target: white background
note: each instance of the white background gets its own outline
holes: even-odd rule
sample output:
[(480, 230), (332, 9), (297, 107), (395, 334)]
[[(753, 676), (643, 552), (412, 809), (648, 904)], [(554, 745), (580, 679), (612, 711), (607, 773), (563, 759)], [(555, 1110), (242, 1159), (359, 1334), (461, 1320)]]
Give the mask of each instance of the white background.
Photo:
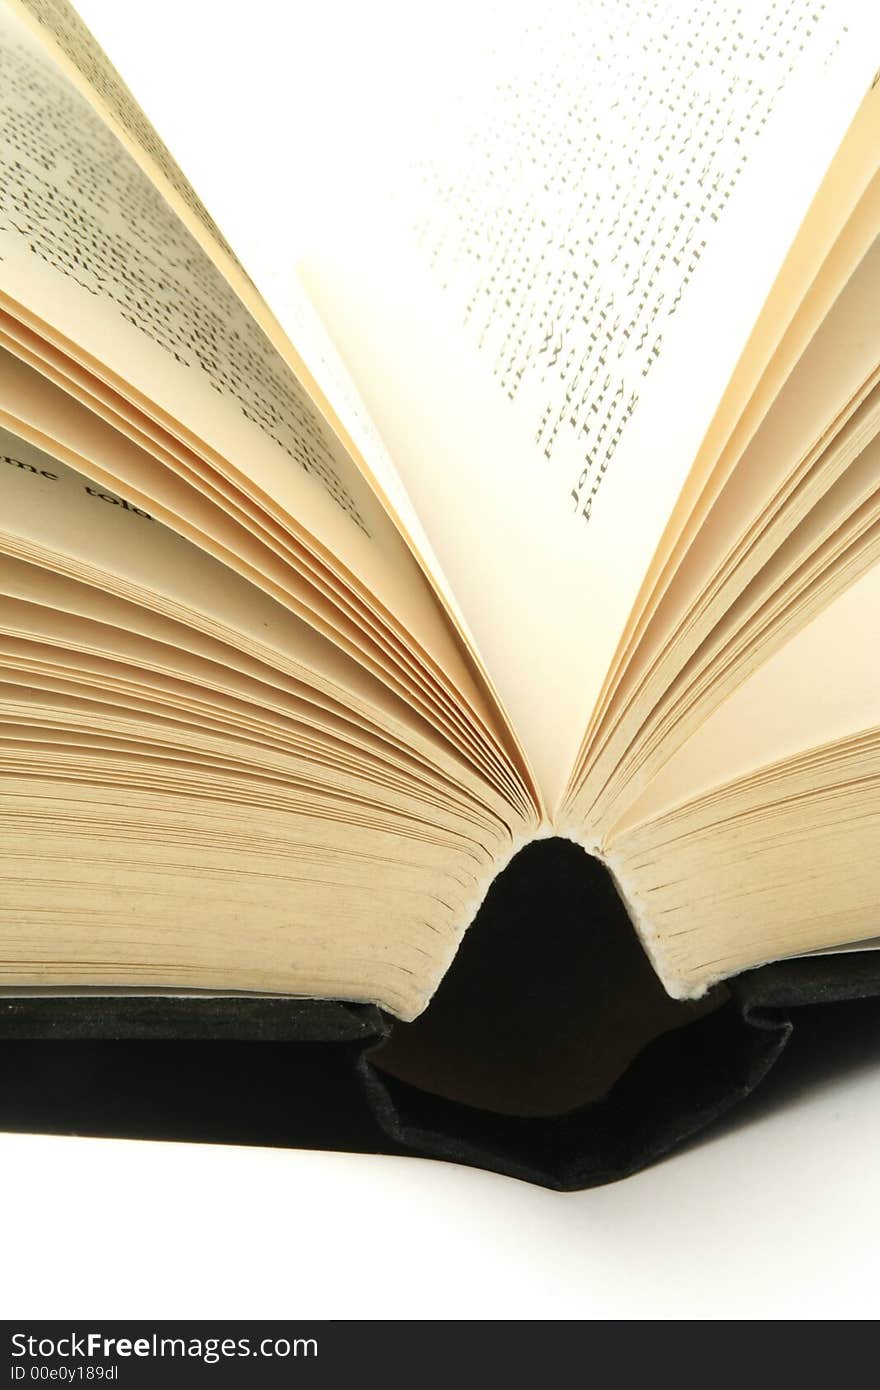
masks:
[[(880, 1305), (880, 1045), (863, 1036), (841, 1052), (838, 1027), (835, 1055), (769, 1085), (774, 1104), (758, 1103), (745, 1118), (640, 1176), (612, 1187), (575, 1195), (554, 1194), (495, 1176), (436, 1163), (378, 1157), (0, 1134), (3, 1216), (0, 1308), (4, 1317), (324, 1317), (807, 1318), (874, 1317)], [(265, 245), (275, 273), (281, 249), (306, 237), (310, 213), (302, 196), (303, 174), (329, 188), (335, 176), (312, 139), (317, 127), (339, 141), (361, 116), (349, 79), (363, 74), (372, 45), (414, 82), (425, 51), (436, 56), (440, 36), (416, 32), (424, 7), (363, 5), (252, 0), (245, 6), (198, 0), (153, 0), (149, 8), (106, 0), (80, 0), (79, 8), (130, 83), (248, 265)], [(259, 194), (268, 184), (280, 176), (285, 218), (271, 219)], [(253, 154), (252, 139), (267, 121), (275, 131), (272, 157)]]
[(416, 1159), (119, 1141), (0, 1135), (3, 1211), (0, 1307), (7, 1318), (28, 1317), (546, 1318), (611, 1319), (873, 1318), (880, 1312), (880, 1046), (867, 1058), (829, 1069), (823, 1081), (801, 1082), (760, 1114), (621, 1184), (576, 1194), (558, 1194), (486, 1173)]

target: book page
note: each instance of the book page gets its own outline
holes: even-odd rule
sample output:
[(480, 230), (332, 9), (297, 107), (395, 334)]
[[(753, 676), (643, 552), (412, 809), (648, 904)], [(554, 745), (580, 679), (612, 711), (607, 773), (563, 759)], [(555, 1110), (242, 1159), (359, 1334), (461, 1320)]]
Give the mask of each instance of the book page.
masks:
[(497, 8), (489, 46), (475, 59), (469, 13), (455, 12), (467, 79), (435, 99), (435, 122), (415, 120), (423, 146), (418, 169), (399, 181), (395, 199), (372, 201), (356, 232), (307, 258), (305, 278), (383, 434), (550, 798), (561, 788), (649, 563), (748, 336), (815, 192), (875, 74), (880, 17), (866, 6), (713, 2), (695, 11), (691, 4), (567, 4)]
[[(632, 827), (668, 813), (672, 808), (817, 747), (852, 739), (866, 731), (880, 729), (880, 643), (877, 638), (880, 603), (880, 565), (875, 565), (771, 657), (714, 712), (664, 766), (614, 829), (615, 838), (625, 836)], [(880, 470), (880, 440), (869, 446), (875, 477)]]
[(0, 55), (3, 77), (0, 144), (2, 199), (0, 206), (0, 291), (26, 315), (42, 321), (113, 372), (124, 365), (124, 379), (225, 456), (236, 446), (257, 456), (256, 469), (267, 482), (271, 460), (280, 464), (279, 453), (296, 467), (288, 470), (302, 485), (302, 507), (317, 524), (321, 508), (330, 501), (362, 536), (369, 537), (377, 510), (357, 472), (296, 381), (235, 296), (155, 190), (84, 101), (65, 81), (6, 9), (0, 10)]
[(147, 606), (159, 632), (162, 612), (192, 624), (193, 632), (207, 631), (259, 654), (260, 659), (282, 670), (295, 666), (299, 673), (360, 709), (370, 702), (399, 716), (405, 707), (392, 699), (380, 684), (280, 604), (170, 528), (148, 510), (120, 492), (77, 471), (0, 426), (0, 552), (45, 568), (49, 575), (61, 574), (95, 585), (103, 600), (108, 594), (123, 595)]
[(54, 46), (58, 54), (82, 80), (83, 84), (95, 92), (146, 162), (154, 166), (211, 240), (216, 241), (223, 254), (235, 261), (234, 252), (166, 146), (138, 106), (118, 73), (97, 44), (75, 9), (65, 0), (11, 0), (11, 4), (38, 34)]
[[(384, 500), (466, 642), (471, 642), (464, 617), (390, 457), (314, 309), (291, 273), (291, 242), (308, 219), (309, 204), (322, 196), (323, 172), (308, 149), (297, 149), (297, 178), (278, 180), (278, 149), (272, 138), (272, 110), (260, 112), (257, 125), (248, 126), (249, 106), (234, 105), (234, 135), (222, 123), (230, 108), (226, 64), (216, 65), (222, 86), (214, 102), (204, 100), (205, 120), (191, 121), (202, 108), (196, 83), (205, 78), (205, 64), (194, 73), (186, 43), (198, 50), (204, 38), (204, 15), (194, 6), (188, 13), (151, 11), (153, 24), (173, 26), (178, 46), (174, 55), (165, 49), (161, 73), (148, 56), (146, 73), (139, 67), (145, 53), (142, 29), (128, 23), (128, 11), (119, 11), (124, 24), (112, 37), (123, 48), (126, 71), (133, 68), (150, 92), (151, 104), (166, 113), (169, 96), (183, 101), (167, 128), (177, 128), (182, 114), (184, 143), (190, 154), (192, 134), (198, 131), (196, 164), (204, 177), (214, 161), (215, 177), (206, 178), (212, 200), (257, 274), (254, 282), (137, 100), (69, 0), (7, 0), (141, 168), (241, 300), (313, 402), (333, 426), (359, 468)], [(310, 91), (303, 109), (307, 126), (314, 104), (325, 110), (322, 91)], [(241, 31), (238, 23), (228, 60), (235, 71), (241, 60)], [(183, 60), (186, 74), (177, 81), (167, 73), (173, 56)], [(304, 30), (302, 15), (295, 14), (294, 46), (314, 31)], [(247, 152), (234, 173), (229, 149)], [(270, 189), (272, 217), (265, 216), (264, 199)], [(287, 68), (278, 80), (281, 91), (289, 88)], [(259, 60), (266, 65), (273, 52), (262, 47)], [(271, 90), (273, 74), (267, 72), (266, 85)], [(252, 181), (257, 168), (263, 180)]]
[[(261, 723), (284, 711), (325, 732), (343, 766), (356, 766), (365, 749), (446, 788), (457, 785), (474, 806), (491, 806), (495, 814), (510, 815), (507, 803), (486, 787), (484, 779), (453, 754), (439, 731), (371, 674), (290, 610), (166, 525), (131, 496), (85, 474), (0, 427), (0, 632), (36, 641), (46, 640), (46, 624), (57, 637), (66, 615), (67, 648), (62, 641), (56, 674), (70, 673), (82, 653), (97, 653), (82, 624), (92, 623), (106, 647), (129, 665), (128, 677), (146, 688), (155, 677), (157, 658), (167, 677), (185, 682), (180, 691), (204, 712), (221, 691), (241, 702), (238, 710)], [(87, 672), (82, 689), (89, 696)]]
[(510, 736), (417, 562), (341, 440), (227, 282), (107, 126), (50, 61), (26, 29), (5, 8), (0, 10), (0, 62), (4, 79), (0, 103), (0, 302), (8, 313), (80, 363), (191, 448), (254, 503), (265, 507), (289, 530), (328, 555), (345, 582), (360, 588), (440, 671), (471, 711), (506, 743)]

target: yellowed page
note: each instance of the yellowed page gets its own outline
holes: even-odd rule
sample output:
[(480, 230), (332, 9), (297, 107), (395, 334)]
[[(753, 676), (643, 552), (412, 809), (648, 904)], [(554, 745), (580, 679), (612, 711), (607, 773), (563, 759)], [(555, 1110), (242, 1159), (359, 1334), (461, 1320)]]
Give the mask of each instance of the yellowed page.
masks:
[(403, 706), (345, 655), (274, 600), (165, 525), (143, 507), (28, 444), (5, 429), (0, 429), (0, 546), (6, 551), (97, 582), (103, 590), (149, 599), (157, 611), (175, 609), (206, 631), (216, 631), (282, 667), (293, 661), (324, 685), (336, 686), (337, 695), (361, 703), (366, 699), (399, 715)]
[(731, 782), (633, 830), (617, 842), (608, 858), (658, 975), (674, 997), (698, 997), (721, 979), (772, 960), (801, 955), (862, 940), (870, 946), (877, 934), (877, 845), (880, 832), (880, 726), (821, 745), (762, 769), (761, 775)]
[[(615, 837), (687, 800), (816, 746), (846, 739), (880, 725), (880, 566), (875, 566), (765, 663), (715, 712), (661, 770), (614, 830)], [(880, 468), (880, 441), (869, 446)]]
[[(406, 1019), (420, 1012), (447, 967), (460, 938), (459, 918), (481, 875), (493, 870), (492, 855), (481, 849), (478, 862), (466, 836), (444, 846), (435, 838), (401, 834), (399, 812), (315, 788), (310, 799), (292, 787), (272, 800), (249, 794), (247, 782), (226, 773), (205, 773), (157, 753), (149, 760), (105, 748), (82, 773), (83, 749), (60, 738), (53, 748), (55, 777), (35, 751), (13, 736), (0, 742), (0, 769), (6, 776), (0, 828), (4, 890), (0, 900), (0, 938), (5, 943), (0, 978), (5, 986), (42, 984), (274, 990), (311, 997), (371, 1000)], [(43, 830), (38, 839), (27, 826), (36, 822)]]

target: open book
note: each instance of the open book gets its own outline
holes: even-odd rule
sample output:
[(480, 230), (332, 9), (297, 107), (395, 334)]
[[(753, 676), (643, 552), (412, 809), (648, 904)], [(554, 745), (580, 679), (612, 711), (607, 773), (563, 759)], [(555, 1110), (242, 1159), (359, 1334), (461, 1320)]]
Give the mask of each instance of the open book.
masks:
[(868, 942), (880, 921), (880, 87), (880, 10), (859, 3), (551, 4), (505, 11), (438, 121), (423, 120), (420, 155), (365, 219), (354, 214), (301, 265), (302, 290), (268, 305), (117, 74), (65, 0), (7, 0), (0, 9), (0, 519), (3, 824), (0, 984), (10, 989), (263, 992), (374, 1003), (404, 1021), (424, 1011), (494, 878), (527, 843), (564, 836), (607, 865), (655, 972), (671, 996), (697, 999), (714, 983), (767, 961)]

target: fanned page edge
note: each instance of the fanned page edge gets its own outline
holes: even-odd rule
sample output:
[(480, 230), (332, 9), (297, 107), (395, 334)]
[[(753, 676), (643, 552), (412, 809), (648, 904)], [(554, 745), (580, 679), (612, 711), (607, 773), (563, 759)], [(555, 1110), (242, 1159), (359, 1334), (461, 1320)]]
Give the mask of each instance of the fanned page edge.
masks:
[[(399, 477), (394, 488), (382, 482), (382, 470), (371, 466), (360, 442), (374, 429), (367, 416), (367, 431), (358, 430), (356, 439), (322, 383), (329, 367), (332, 376), (345, 368), (338, 356), (315, 372), (246, 270), (242, 267), (196, 192), (127, 86), (69, 0), (50, 0), (57, 15), (57, 30), (42, 21), (28, 0), (1, 0), (26, 27), (100, 117), (154, 185), (221, 274), (279, 354), (336, 437), (402, 539), (424, 577), (459, 649), (490, 701), (518, 770), (539, 812), (542, 806), (541, 792), (526, 750), (430, 543), (423, 545), (424, 529)], [(85, 69), (91, 63), (110, 97), (103, 97)], [(345, 382), (359, 409), (366, 413), (353, 382)], [(85, 44), (85, 64), (72, 56), (79, 44)], [(393, 461), (384, 449), (382, 463), (394, 468)], [(67, 46), (60, 37), (66, 29), (70, 38)]]
[[(588, 840), (566, 830), (563, 837), (571, 840), (587, 853), (604, 864), (613, 878), (619, 894), (656, 972), (670, 995), (676, 998), (699, 998), (713, 981), (703, 984), (690, 992), (682, 992), (680, 983), (669, 972), (664, 963), (659, 941), (645, 914), (616, 873), (613, 854), (605, 858)], [(534, 833), (521, 836), (513, 842), (509, 851), (493, 864), (492, 868), (478, 880), (477, 892), (464, 908), (462, 916), (465, 929), (473, 921), (494, 880), (521, 849), (533, 840), (547, 838), (557, 832), (547, 822), (542, 822)], [(18, 0), (12, 0), (13, 6), (20, 10), (27, 8)], [(392, 511), (393, 518), (400, 529), (399, 517)], [(279, 330), (289, 349), (288, 336)], [(262, 311), (269, 312), (261, 299)], [(86, 82), (89, 92), (93, 95), (91, 85)], [(121, 136), (123, 144), (129, 143)]]
[[(34, 463), (25, 463), (23, 467), (25, 468), (27, 474), (32, 478), (38, 478), (42, 477), (43, 483), (50, 486), (57, 483), (56, 473), (51, 466), (51, 461), (43, 460), (41, 464), (39, 460)], [(368, 987), (365, 982), (360, 995), (355, 992), (349, 994), (341, 988), (337, 989), (332, 987), (327, 996), (327, 991), (321, 991), (320, 988), (314, 987), (309, 989), (309, 994), (315, 997), (335, 997), (346, 997), (356, 999), (363, 998), (363, 991), (366, 991)], [(444, 920), (441, 924), (441, 935), (438, 939), (441, 944), (439, 944), (439, 951), (445, 948), (446, 942), (455, 942), (456, 939), (454, 930), (457, 925), (456, 920)], [(61, 974), (64, 970), (71, 966), (71, 973), (75, 973), (73, 967), (79, 968), (83, 963), (74, 950), (72, 956), (69, 951), (67, 956), (62, 954), (56, 958), (56, 963), (60, 962), (61, 968)], [(113, 973), (110, 968), (111, 967), (119, 973), (121, 973), (117, 960), (114, 959), (108, 960), (104, 958), (100, 960), (100, 973), (109, 974), (113, 978)], [(516, 796), (514, 796), (514, 801), (509, 801), (505, 802), (505, 811), (513, 821), (513, 823), (519, 823), (519, 815), (514, 804), (516, 800)], [(437, 856), (435, 854), (433, 859), (428, 852), (428, 849), (425, 849), (424, 856), (426, 868), (425, 866), (423, 877), (426, 880), (430, 880), (431, 866)], [(435, 930), (435, 925), (430, 922), (424, 923), (418, 923), (418, 914), (416, 911), (416, 919), (413, 924), (412, 936), (413, 940), (417, 937), (418, 932), (417, 929), (421, 927), (425, 927), (425, 929), (433, 931)], [(482, 845), (479, 837), (475, 834), (475, 841), (478, 841), (474, 848), (482, 853), (482, 859), (488, 860), (491, 855), (491, 849), (488, 848), (488, 845)], [(477, 894), (480, 899), (482, 894), (487, 890), (488, 884), (494, 876), (490, 871), (488, 874), (484, 874), (485, 884), (478, 880), (477, 889)], [(430, 988), (432, 979), (433, 981), (435, 976), (430, 976), (424, 986), (420, 986), (421, 994), (417, 1000), (417, 1004), (420, 1008), (424, 1008), (425, 1001), (424, 996), (424, 992), (425, 988)], [(434, 904), (434, 908), (438, 908), (438, 904), (439, 904), (446, 913), (446, 917), (453, 916), (459, 916), (463, 909), (459, 909), (459, 913), (450, 912), (449, 903), (442, 903), (438, 893), (438, 903)], [(400, 1016), (404, 1016), (407, 1011), (411, 1012), (414, 1007), (412, 1000), (413, 996), (411, 990), (409, 999), (406, 1003), (406, 1008), (398, 1009), (394, 1012), (400, 1012)], [(507, 781), (512, 784), (517, 796), (521, 794), (516, 787), (516, 775), (510, 770), (507, 776)], [(361, 917), (366, 916), (370, 908), (370, 904), (365, 897), (363, 906), (359, 906), (359, 910)], [(464, 916), (472, 916), (479, 903), (471, 903), (470, 908), (467, 905), (464, 911)], [(469, 776), (473, 780), (474, 775), (469, 762), (465, 770), (467, 775), (468, 776), (463, 776), (462, 786), (465, 782)], [(399, 544), (403, 554), (407, 556), (407, 560), (412, 563), (412, 558), (406, 550), (403, 550), (403, 542), (400, 542), (398, 537), (395, 536), (395, 541)], [(359, 986), (360, 980), (353, 976), (352, 970), (349, 969), (349, 983), (353, 983), (353, 986)], [(489, 788), (487, 783), (482, 791), (482, 797), (491, 799), (491, 788)], [(492, 830), (499, 830), (499, 827), (505, 826), (505, 816), (498, 816), (498, 826), (492, 828)], [(110, 502), (114, 502), (121, 506), (120, 499), (114, 499), (112, 494), (103, 499), (105, 503)], [(506, 845), (509, 845), (511, 835), (507, 834), (500, 837)], [(185, 978), (186, 974), (185, 966), (181, 968), (178, 961), (178, 973), (181, 973)], [(380, 873), (380, 860), (375, 861), (375, 873)], [(462, 815), (462, 821), (465, 831), (467, 827), (467, 817)], [(430, 956), (430, 952), (426, 951), (421, 951), (421, 955), (429, 957), (434, 960), (434, 956)], [(96, 381), (93, 385), (93, 391), (98, 392), (100, 384)], [(303, 904), (311, 901), (303, 891)], [(421, 885), (426, 895), (431, 884), (429, 882), (427, 889), (423, 883)], [(489, 840), (489, 845), (491, 845), (492, 841), (488, 834), (484, 834), (484, 840)], [(402, 837), (399, 844), (406, 845), (406, 837)], [(414, 913), (413, 903), (413, 899), (410, 899), (409, 904), (410, 908)], [(418, 950), (417, 943), (416, 946), (410, 954), (417, 954)], [(277, 948), (277, 953), (278, 959), (281, 959), (281, 949)], [(463, 853), (464, 862), (467, 867), (467, 857), (466, 853)], [(412, 947), (413, 941), (404, 942), (408, 947)], [(151, 969), (154, 974), (156, 972), (151, 965), (149, 970), (144, 973), (149, 974)], [(44, 363), (35, 363), (35, 367), (46, 366)], [(104, 512), (104, 521), (111, 513), (109, 512)], [(46, 887), (46, 898), (49, 902), (49, 891)], [(306, 911), (306, 906), (303, 906), (300, 918)], [(475, 798), (475, 805), (480, 805), (480, 799)], [(398, 901), (398, 917), (400, 917), (400, 901)], [(26, 335), (27, 329), (22, 327), (22, 334)], [(75, 467), (79, 460), (71, 460)], [(309, 923), (305, 922), (304, 927), (309, 930)], [(413, 970), (409, 970), (408, 974), (417, 974)], [(111, 143), (111, 136), (107, 136), (107, 140)], [(521, 797), (524, 803), (528, 800), (522, 796)], [(242, 834), (242, 827), (239, 827), (239, 834)], [(438, 911), (435, 915), (440, 916), (443, 914)], [(57, 979), (59, 971), (56, 968), (56, 979)], [(425, 817), (430, 824), (430, 816)], [(471, 853), (471, 860), (475, 859), (473, 853)], [(44, 873), (42, 867), (40, 867), (40, 874)], [(402, 851), (401, 859), (406, 858)], [(48, 441), (42, 441), (43, 445), (46, 443), (51, 443)], [(25, 473), (21, 473), (21, 477), (25, 478)], [(152, 520), (152, 517), (147, 517), (147, 521)], [(509, 859), (509, 855), (505, 855), (505, 862), (508, 857)], [(320, 976), (320, 971), (319, 969), (316, 976)], [(106, 381), (104, 381), (102, 385), (107, 386)], [(456, 898), (452, 898), (452, 902), (456, 902)], [(368, 980), (368, 976), (364, 976), (364, 980)], [(386, 1004), (388, 1004), (388, 999), (385, 999)], [(393, 1004), (388, 1005), (393, 1009)], [(467, 887), (467, 884), (463, 884), (463, 887)], [(349, 951), (349, 955), (352, 955), (352, 951)], [(86, 965), (88, 965), (88, 960), (85, 961)], [(97, 125), (97, 120), (93, 124)], [(128, 509), (130, 514), (132, 509)], [(416, 570), (412, 572), (416, 575)], [(438, 777), (442, 775), (438, 772)], [(434, 847), (430, 847), (431, 852)], [(309, 934), (306, 930), (306, 935), (310, 935)], [(426, 943), (430, 945), (431, 941)], [(75, 99), (79, 101), (79, 97)], [(296, 838), (294, 834), (292, 838)], [(340, 895), (343, 897), (342, 891)], [(330, 916), (332, 920), (332, 912)], [(87, 951), (85, 955), (89, 955)], [(92, 959), (91, 955), (88, 959)], [(445, 963), (449, 963), (447, 959)], [(68, 965), (64, 965), (66, 961)], [(278, 973), (282, 973), (280, 969)], [(380, 998), (379, 994), (376, 998)], [(99, 508), (101, 504), (99, 501)]]

